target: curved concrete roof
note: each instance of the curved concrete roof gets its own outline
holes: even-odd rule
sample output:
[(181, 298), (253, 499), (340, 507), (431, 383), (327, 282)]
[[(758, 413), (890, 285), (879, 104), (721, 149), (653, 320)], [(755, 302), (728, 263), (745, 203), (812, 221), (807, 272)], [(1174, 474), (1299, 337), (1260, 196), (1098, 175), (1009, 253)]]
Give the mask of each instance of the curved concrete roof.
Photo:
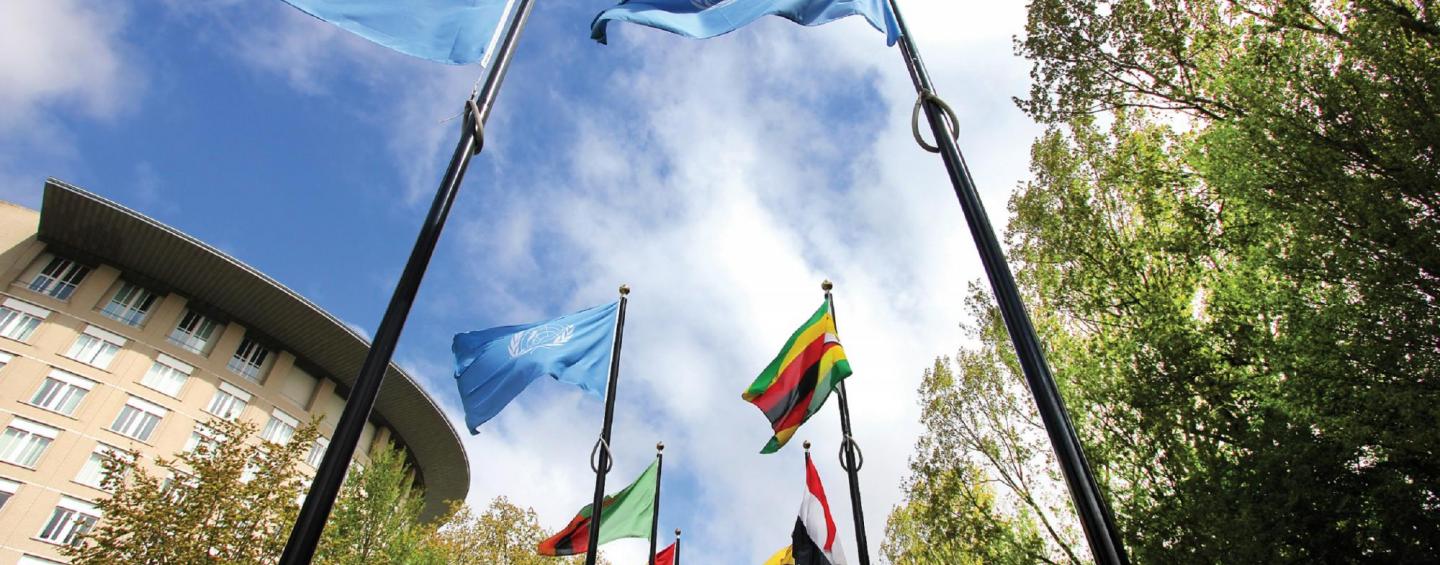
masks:
[[(354, 382), (371, 344), (341, 321), (278, 282), (242, 262), (186, 234), (90, 192), (56, 179), (46, 180), (38, 237), (47, 244), (78, 259), (109, 263), (127, 273), (138, 274), (159, 287), (156, 291), (175, 292), (213, 307), (246, 327), (271, 338), (300, 361), (313, 366), (338, 383), (337, 392), (344, 396)], [(389, 426), (413, 455), (426, 490), (425, 517), (438, 516), (445, 508), (444, 501), (464, 499), (469, 486), (468, 463), (459, 437), (438, 406), (411, 376), (390, 364), (371, 418)]]

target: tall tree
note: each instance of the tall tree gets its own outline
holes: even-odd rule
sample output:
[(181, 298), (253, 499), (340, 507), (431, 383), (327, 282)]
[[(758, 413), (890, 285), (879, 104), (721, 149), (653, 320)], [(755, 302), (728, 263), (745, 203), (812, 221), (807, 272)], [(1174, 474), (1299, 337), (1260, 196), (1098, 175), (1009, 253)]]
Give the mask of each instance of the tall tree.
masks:
[[(1034, 61), (1035, 88), (1021, 106), (1051, 128), (1032, 148), (1032, 178), (1011, 201), (1010, 251), (1073, 417), (1115, 507), (1128, 547), (1139, 562), (1427, 561), (1440, 552), (1440, 523), (1432, 519), (1440, 493), (1440, 384), (1440, 240), (1440, 91), (1440, 16), (1431, 0), (1209, 0), (1033, 0), (1020, 52)], [(979, 467), (987, 479), (1001, 475), (1001, 466), (981, 460)], [(979, 350), (999, 343), (982, 335)]]
[(403, 453), (387, 441), (369, 451), (369, 465), (353, 467), (343, 486), (316, 552), (315, 562), (328, 565), (400, 564), (409, 565), (444, 564), (446, 559), (443, 549), (432, 541), (438, 523), (425, 524), (420, 518), (423, 502), (423, 493), (416, 485), (413, 471), (405, 462)]

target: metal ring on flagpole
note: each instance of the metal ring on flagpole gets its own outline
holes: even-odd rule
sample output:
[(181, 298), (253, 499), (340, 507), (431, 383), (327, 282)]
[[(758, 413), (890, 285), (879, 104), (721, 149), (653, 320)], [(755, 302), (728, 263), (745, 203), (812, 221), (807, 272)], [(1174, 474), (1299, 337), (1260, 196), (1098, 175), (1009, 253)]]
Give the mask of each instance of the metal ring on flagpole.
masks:
[(466, 105), (467, 115), (466, 123), (462, 125), (462, 132), (465, 127), (473, 128), (473, 135), (476, 140), (471, 154), (479, 154), (483, 148), (484, 140), (483, 125), (480, 121), (480, 114), (478, 106), (472, 94), (472, 98), (468, 99)]
[[(842, 441), (839, 457), (842, 469), (848, 472), (858, 472), (863, 466), (864, 461), (863, 452), (851, 436), (845, 435)], [(850, 468), (845, 457), (846, 453), (845, 451), (847, 446), (853, 448), (855, 456), (855, 465), (853, 469)]]
[(912, 134), (919, 145), (928, 152), (939, 153), (940, 149), (937, 144), (932, 146), (923, 139), (919, 127), (919, 118), (924, 102), (929, 101), (934, 103), (941, 109), (943, 119), (947, 122), (948, 130), (954, 140), (958, 141), (958, 120), (952, 108), (941, 99), (934, 92), (926, 90), (921, 92), (918, 96), (912, 111)]
[(602, 473), (596, 460), (602, 446), (604, 447), (606, 458), (606, 465), (603, 473), (607, 474), (613, 466), (613, 458), (611, 450), (604, 438), (602, 437), (597, 439), (590, 456), (590, 464), (593, 472)]

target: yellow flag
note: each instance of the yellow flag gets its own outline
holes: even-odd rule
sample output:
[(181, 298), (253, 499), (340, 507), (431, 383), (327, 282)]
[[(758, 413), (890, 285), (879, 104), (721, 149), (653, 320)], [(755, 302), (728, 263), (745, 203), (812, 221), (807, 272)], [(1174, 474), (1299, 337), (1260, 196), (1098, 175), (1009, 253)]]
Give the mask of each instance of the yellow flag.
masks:
[(763, 565), (795, 565), (792, 548), (791, 546), (783, 548), (769, 558)]

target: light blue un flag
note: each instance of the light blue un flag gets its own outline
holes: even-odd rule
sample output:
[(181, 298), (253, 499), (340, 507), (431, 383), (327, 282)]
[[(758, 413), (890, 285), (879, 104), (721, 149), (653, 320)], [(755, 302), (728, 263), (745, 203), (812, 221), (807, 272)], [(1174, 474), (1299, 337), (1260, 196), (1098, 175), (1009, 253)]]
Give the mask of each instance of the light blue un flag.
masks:
[(283, 0), (288, 4), (319, 19), (329, 22), (376, 43), (410, 55), (438, 62), (461, 65), (474, 63), (483, 59), (494, 49), (503, 21), (511, 8), (514, 0)]
[(499, 327), (454, 335), (452, 347), (455, 358), (455, 376), (465, 411), (467, 428), (475, 435), (479, 427), (491, 419), (538, 377), (548, 376), (573, 385), (602, 398), (606, 388), (618, 307), (617, 302), (536, 323)]
[(609, 21), (624, 21), (656, 28), (699, 40), (731, 32), (766, 15), (777, 15), (806, 26), (821, 25), (850, 15), (862, 15), (873, 27), (887, 34), (888, 45), (894, 45), (901, 34), (888, 0), (623, 0), (619, 4), (600, 13), (592, 23), (592, 38), (606, 44), (606, 27)]

